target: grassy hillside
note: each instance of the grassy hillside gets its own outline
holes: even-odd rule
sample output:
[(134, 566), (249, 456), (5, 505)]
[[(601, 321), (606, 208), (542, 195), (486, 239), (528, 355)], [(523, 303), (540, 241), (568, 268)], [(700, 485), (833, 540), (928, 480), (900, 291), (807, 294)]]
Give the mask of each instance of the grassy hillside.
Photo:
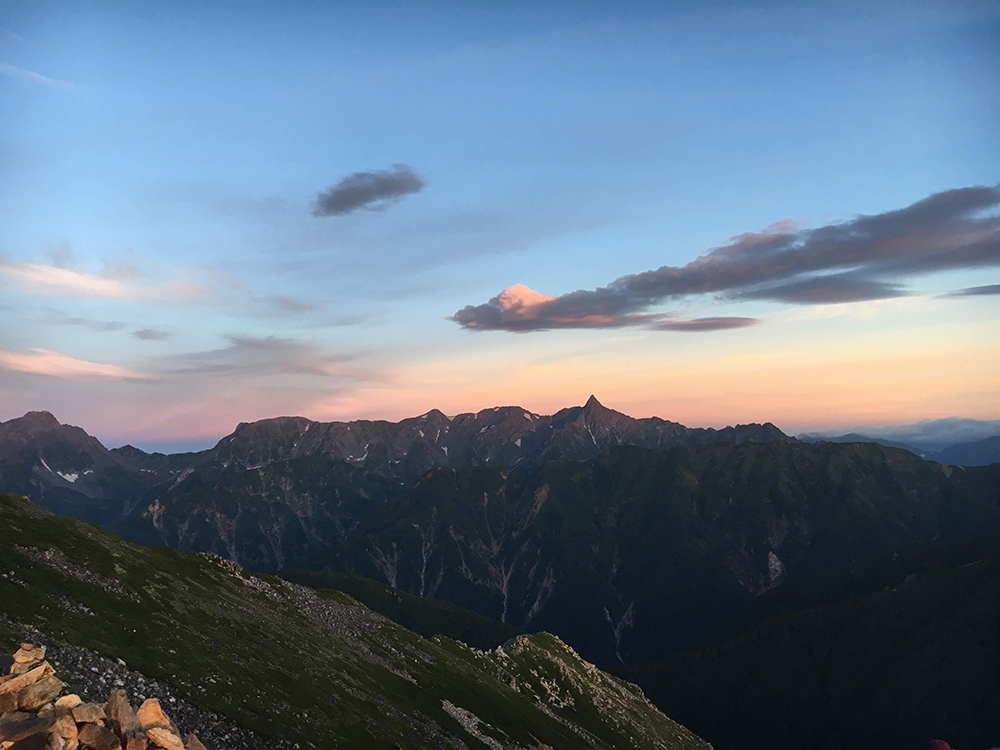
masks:
[(892, 553), (800, 582), (762, 597), (744, 633), (717, 647), (681, 655), (632, 674), (652, 700), (723, 750), (796, 750), (805, 746), (821, 750), (848, 747), (905, 750), (923, 747), (931, 738), (943, 738), (963, 750), (994, 747), (1000, 737), (1000, 538), (994, 537), (952, 546), (926, 543), (909, 545)]
[(414, 596), (367, 578), (333, 572), (306, 570), (283, 570), (277, 574), (283, 579), (319, 590), (321, 596), (330, 596), (332, 591), (346, 593), (369, 608), (411, 631), (428, 638), (441, 635), (460, 641), (480, 650), (495, 648), (518, 635), (518, 631), (510, 626), (442, 601)]
[(90, 649), (170, 686), (186, 701), (266, 737), (283, 738), (304, 747), (539, 747), (542, 743), (557, 748), (625, 747), (694, 749), (708, 746), (654, 709), (637, 689), (597, 670), (552, 636), (522, 637), (493, 652), (479, 652), (446, 637), (427, 640), (370, 611), (343, 593), (317, 593), (274, 577), (250, 575), (227, 561), (204, 555), (184, 555), (170, 549), (137, 547), (94, 525), (50, 514), (22, 498), (0, 495), (0, 652), (10, 652), (27, 632), (53, 646), (68, 644)]

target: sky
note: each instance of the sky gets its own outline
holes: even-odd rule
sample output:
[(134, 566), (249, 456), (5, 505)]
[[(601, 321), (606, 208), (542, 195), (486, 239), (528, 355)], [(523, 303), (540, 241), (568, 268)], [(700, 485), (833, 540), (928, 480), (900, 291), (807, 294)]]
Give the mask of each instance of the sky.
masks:
[(540, 2), (194, 3), (25, 2), (0, 4), (0, 421), (42, 408), (112, 444), (172, 450), (211, 445), (241, 422), (288, 414), (325, 420), (398, 419), (437, 408), (449, 414), (511, 403), (546, 414), (596, 395), (604, 404), (638, 417), (656, 415), (695, 427), (771, 421), (789, 433), (950, 417), (1000, 419), (1000, 2), (652, 3)]

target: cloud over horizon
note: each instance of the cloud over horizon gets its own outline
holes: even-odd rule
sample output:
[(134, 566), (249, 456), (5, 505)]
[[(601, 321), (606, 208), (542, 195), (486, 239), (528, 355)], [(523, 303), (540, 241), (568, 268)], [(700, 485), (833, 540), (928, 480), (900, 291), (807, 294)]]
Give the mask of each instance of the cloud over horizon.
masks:
[[(578, 290), (554, 298), (517, 283), (484, 304), (467, 306), (448, 318), (469, 329), (524, 332), (563, 328), (609, 328), (638, 325), (663, 330), (719, 330), (707, 324), (699, 329), (695, 321), (663, 321), (668, 315), (648, 312), (654, 305), (686, 297), (712, 294), (725, 301), (762, 300), (808, 305), (883, 299), (907, 295), (901, 283), (904, 277), (947, 270), (1000, 266), (1000, 186), (977, 186), (939, 192), (902, 209), (857, 217), (853, 220), (812, 229), (798, 229), (789, 221), (779, 222), (759, 232), (737, 235), (729, 244), (712, 249), (683, 267), (668, 266), (623, 277), (595, 290)], [(718, 318), (706, 320), (751, 320)]]
[(426, 185), (424, 179), (406, 164), (394, 164), (390, 169), (355, 172), (343, 178), (335, 185), (317, 195), (312, 214), (317, 217), (342, 216), (361, 209), (369, 211), (381, 211), (392, 201), (421, 191)]
[(53, 265), (9, 260), (0, 256), (0, 281), (5, 281), (28, 293), (49, 296), (144, 301), (161, 298), (173, 298), (188, 299), (205, 296), (207, 290), (203, 283), (192, 281), (168, 282), (151, 280), (145, 283), (141, 273), (129, 266), (108, 266), (105, 274), (99, 275), (76, 270), (64, 265)]
[(41, 348), (32, 348), (29, 352), (24, 353), (0, 350), (0, 370), (5, 370), (33, 375), (41, 375), (66, 379), (151, 380), (156, 377), (149, 373), (141, 372), (120, 366), (78, 359), (62, 353)]

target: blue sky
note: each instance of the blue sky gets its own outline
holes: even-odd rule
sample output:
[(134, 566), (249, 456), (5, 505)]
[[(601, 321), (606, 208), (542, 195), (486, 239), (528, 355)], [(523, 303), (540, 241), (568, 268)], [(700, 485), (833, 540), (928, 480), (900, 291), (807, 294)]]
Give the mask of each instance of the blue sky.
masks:
[[(504, 400), (542, 411), (577, 402), (593, 391), (612, 407), (700, 424), (769, 419), (798, 429), (933, 416), (1000, 417), (996, 294), (944, 300), (939, 293), (1000, 282), (1000, 272), (989, 263), (906, 277), (906, 297), (822, 305), (700, 295), (655, 304), (648, 313), (762, 321), (758, 326), (701, 332), (603, 328), (518, 332), (466, 330), (448, 317), (520, 283), (547, 296), (600, 288), (624, 275), (688, 263), (732, 238), (790, 218), (799, 227), (820, 227), (903, 208), (941, 191), (998, 183), (999, 3), (662, 4), (563, 3), (559, 4), (382, 3), (25, 3), (0, 7), (0, 271), (4, 324), (0, 343), (0, 420), (42, 407), (109, 440), (155, 444), (212, 442), (243, 420), (294, 412), (317, 418), (401, 417), (431, 409), (476, 410)], [(936, 345), (970, 355), (970, 371), (947, 382), (932, 370), (912, 389), (849, 379), (823, 409), (824, 390), (785, 404), (772, 378), (731, 357), (761, 356), (902, 371)], [(317, 218), (311, 210), (317, 195), (354, 173), (388, 169), (409, 164), (426, 186), (373, 210)], [(683, 392), (724, 366), (751, 388), (688, 399)], [(910, 393), (908, 400), (885, 404), (892, 392)], [(824, 356), (808, 353), (818, 340), (826, 343)]]

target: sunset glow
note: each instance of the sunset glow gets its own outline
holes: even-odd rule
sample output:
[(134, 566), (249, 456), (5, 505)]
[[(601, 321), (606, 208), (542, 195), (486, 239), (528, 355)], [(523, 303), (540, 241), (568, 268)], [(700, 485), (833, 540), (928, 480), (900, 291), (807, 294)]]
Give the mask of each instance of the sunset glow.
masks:
[(321, 420), (398, 419), (436, 408), (450, 414), (513, 403), (543, 414), (598, 396), (603, 403), (637, 417), (654, 415), (696, 427), (771, 421), (788, 433), (945, 417), (1000, 418), (1000, 159), (995, 136), (995, 44), (978, 32), (996, 9), (879, 3), (860, 14), (846, 8), (684, 5), (608, 13), (595, 6), (454, 14), (443, 6), (390, 12), (334, 4), (282, 14), (255, 2), (188, 23), (182, 9), (82, 6), (71, 13), (45, 12), (44, 4), (0, 11), (0, 110), (5, 122), (0, 191), (0, 421), (43, 408), (111, 443), (205, 447), (246, 421), (291, 413)]

